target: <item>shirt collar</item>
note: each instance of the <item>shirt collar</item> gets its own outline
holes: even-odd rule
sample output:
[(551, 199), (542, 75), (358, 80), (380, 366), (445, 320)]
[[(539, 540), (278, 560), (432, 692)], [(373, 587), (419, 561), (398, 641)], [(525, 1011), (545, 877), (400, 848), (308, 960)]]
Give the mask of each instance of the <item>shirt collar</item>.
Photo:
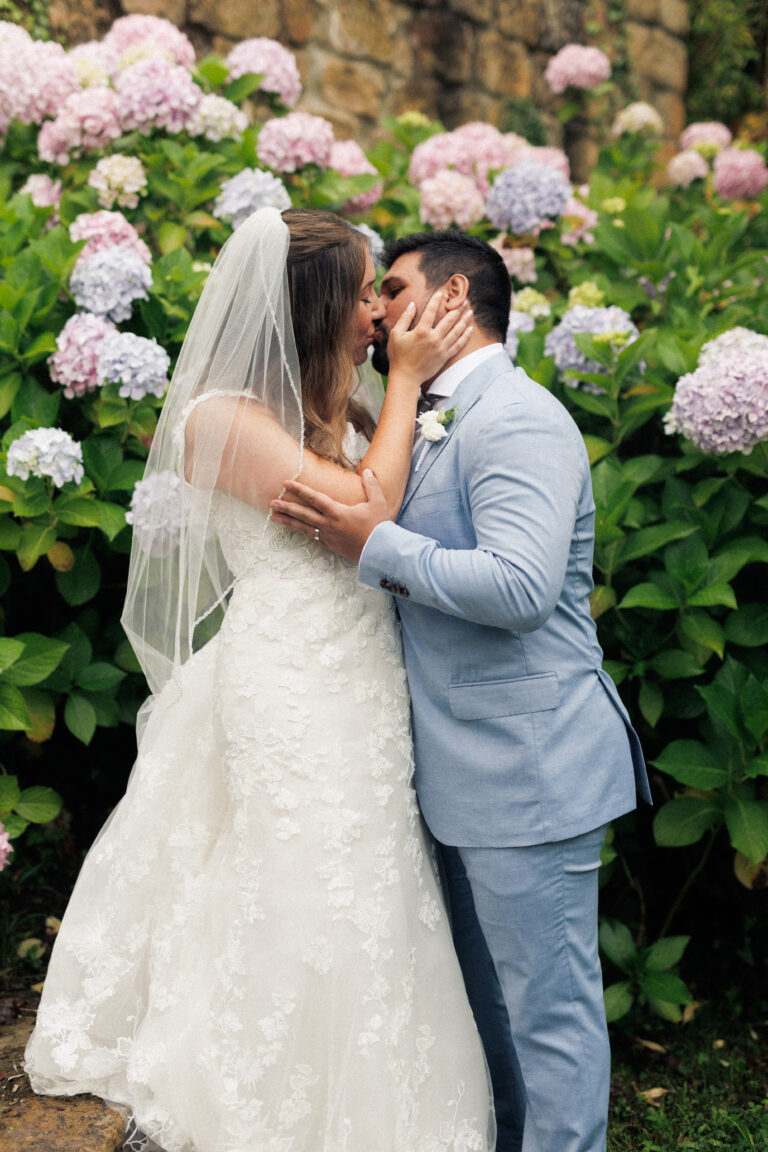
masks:
[(483, 347), (462, 358), (447, 368), (436, 377), (428, 389), (426, 395), (449, 399), (464, 379), (480, 364), (503, 350), (503, 345), (498, 342)]

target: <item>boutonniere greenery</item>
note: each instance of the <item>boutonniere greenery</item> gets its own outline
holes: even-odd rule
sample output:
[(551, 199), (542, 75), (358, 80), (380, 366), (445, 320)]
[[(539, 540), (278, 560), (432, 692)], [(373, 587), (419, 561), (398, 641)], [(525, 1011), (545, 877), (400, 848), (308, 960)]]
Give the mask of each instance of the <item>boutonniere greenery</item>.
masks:
[(447, 410), (443, 408), (430, 410), (417, 417), (417, 422), (420, 427), (421, 436), (428, 442), (437, 442), (448, 436), (448, 427), (457, 417), (457, 408), (453, 407)]

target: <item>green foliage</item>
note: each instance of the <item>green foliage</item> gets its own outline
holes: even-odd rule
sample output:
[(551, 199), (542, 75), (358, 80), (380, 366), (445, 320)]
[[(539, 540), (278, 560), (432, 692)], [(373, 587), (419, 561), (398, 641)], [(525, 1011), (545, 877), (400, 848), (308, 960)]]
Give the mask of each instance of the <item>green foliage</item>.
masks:
[(763, 104), (763, 69), (768, 38), (768, 10), (762, 0), (699, 0), (691, 6), (691, 29), (688, 41), (689, 67), (689, 84), (686, 98), (691, 120), (730, 120)]
[(686, 936), (661, 938), (649, 947), (638, 948), (627, 926), (619, 922), (606, 919), (601, 924), (599, 938), (601, 951), (611, 964), (620, 969), (626, 978), (605, 987), (606, 1016), (609, 1022), (616, 1021), (628, 1013), (637, 999), (641, 1005), (646, 1004), (658, 1015), (676, 1023), (682, 1019), (682, 1006), (690, 1003), (692, 998), (688, 989), (681, 979), (672, 971), (680, 961), (690, 938)]

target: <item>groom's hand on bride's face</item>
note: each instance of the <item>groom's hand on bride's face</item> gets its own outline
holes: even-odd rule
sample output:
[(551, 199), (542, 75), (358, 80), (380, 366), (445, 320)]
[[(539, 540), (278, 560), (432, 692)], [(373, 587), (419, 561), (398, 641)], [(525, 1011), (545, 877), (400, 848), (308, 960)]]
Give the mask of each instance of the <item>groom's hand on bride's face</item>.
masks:
[(273, 520), (318, 541), (324, 547), (356, 563), (370, 534), (379, 523), (392, 519), (383, 491), (372, 471), (366, 470), (361, 477), (367, 500), (352, 506), (341, 503), (297, 481), (288, 481), (285, 485), (286, 498), (274, 499), (270, 505)]

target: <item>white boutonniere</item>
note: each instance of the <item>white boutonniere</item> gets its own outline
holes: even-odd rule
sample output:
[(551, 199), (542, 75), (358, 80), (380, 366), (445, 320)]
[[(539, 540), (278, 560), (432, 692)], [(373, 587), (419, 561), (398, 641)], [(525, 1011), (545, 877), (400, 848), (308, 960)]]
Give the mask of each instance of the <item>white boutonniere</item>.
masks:
[(421, 436), (428, 442), (437, 442), (448, 436), (448, 426), (456, 419), (457, 409), (453, 407), (447, 410), (443, 408), (430, 410), (417, 417), (417, 423), (420, 427)]

